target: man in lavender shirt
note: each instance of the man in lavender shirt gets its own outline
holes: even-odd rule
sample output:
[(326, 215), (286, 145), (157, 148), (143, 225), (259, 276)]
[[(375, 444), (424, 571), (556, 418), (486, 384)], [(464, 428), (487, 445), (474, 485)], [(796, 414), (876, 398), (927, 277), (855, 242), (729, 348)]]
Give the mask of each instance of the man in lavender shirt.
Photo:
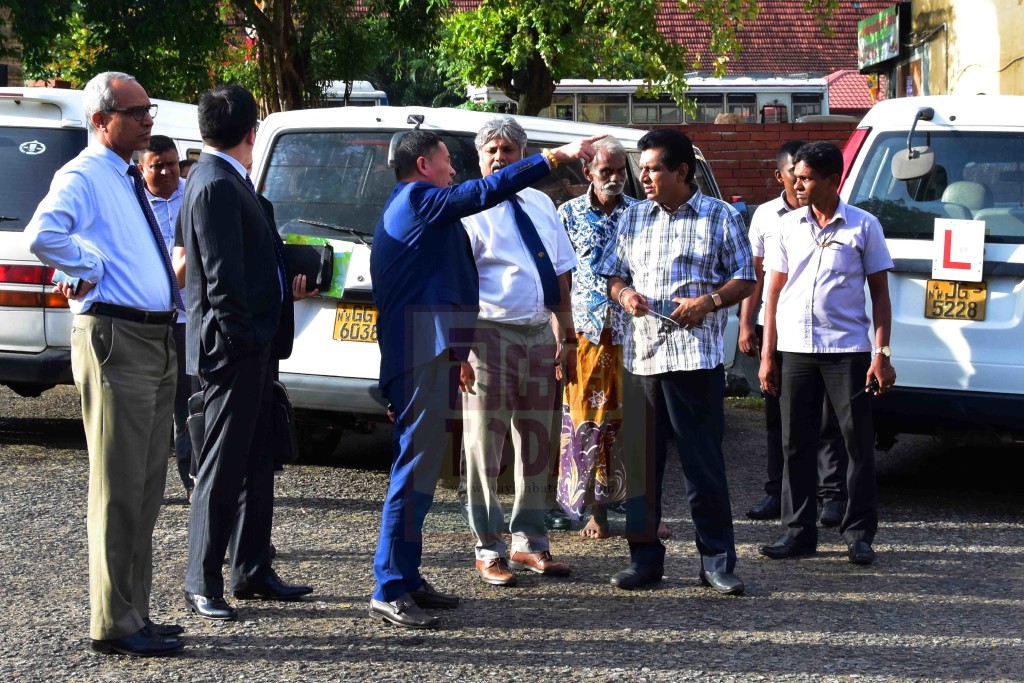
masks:
[[(761, 554), (774, 560), (812, 554), (817, 548), (816, 505), (816, 454), (823, 398), (827, 394), (835, 410), (849, 456), (847, 471), (848, 504), (839, 529), (848, 546), (848, 558), (854, 564), (871, 564), (875, 556), (871, 546), (877, 529), (877, 503), (870, 394), (882, 394), (893, 386), (896, 376), (890, 360), (891, 309), (886, 271), (893, 267), (880, 223), (874, 216), (843, 202), (837, 194), (844, 164), (841, 151), (833, 143), (817, 142), (803, 146), (795, 156), (796, 195), (803, 210), (795, 210), (784, 216), (779, 237), (764, 263), (772, 270), (765, 322), (760, 377), (763, 392), (780, 397), (785, 464), (782, 491), (782, 517), (786, 532), (776, 543), (760, 547)], [(865, 282), (871, 295), (873, 328), (865, 309)], [(774, 354), (777, 350), (783, 355), (781, 374)]]

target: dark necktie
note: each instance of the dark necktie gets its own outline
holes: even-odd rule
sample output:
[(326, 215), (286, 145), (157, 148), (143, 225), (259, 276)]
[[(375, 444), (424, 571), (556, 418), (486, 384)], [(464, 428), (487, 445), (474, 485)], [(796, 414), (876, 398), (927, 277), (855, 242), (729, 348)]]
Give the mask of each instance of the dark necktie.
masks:
[[(287, 301), (287, 294), (290, 290), (288, 285), (287, 268), (283, 251), (279, 243), (278, 236), (275, 234), (271, 236), (271, 240), (274, 250), (278, 268), (282, 292), (282, 301)], [(245, 179), (249, 187), (260, 206), (262, 211), (263, 207), (250, 176), (246, 175)], [(276, 226), (270, 226), (276, 230)], [(267, 216), (269, 222), (269, 216)]]
[(520, 198), (514, 195), (509, 201), (512, 206), (517, 226), (525, 244), (536, 264), (542, 287), (545, 306), (552, 310), (559, 305), (561, 299), (558, 281), (552, 262), (532, 220), (522, 206)]
[(177, 279), (174, 273), (170, 257), (167, 250), (165, 240), (146, 194), (145, 184), (141, 173), (135, 165), (129, 163), (128, 174), (132, 177), (136, 197), (142, 209), (156, 243), (157, 248), (162, 258), (169, 281), (172, 301), (176, 309), (184, 310), (185, 307), (180, 295)]

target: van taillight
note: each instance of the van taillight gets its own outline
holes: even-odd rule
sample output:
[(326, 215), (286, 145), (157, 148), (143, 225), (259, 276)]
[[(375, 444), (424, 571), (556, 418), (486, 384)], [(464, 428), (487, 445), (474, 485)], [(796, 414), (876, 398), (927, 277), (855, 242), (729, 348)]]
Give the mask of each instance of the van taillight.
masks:
[(22, 265), (0, 265), (0, 283), (21, 284), (45, 284), (49, 283), (54, 270), (40, 265), (24, 266)]
[(842, 150), (844, 162), (844, 166), (840, 184), (841, 189), (848, 175), (853, 163), (871, 128), (867, 127), (855, 129), (848, 139)]

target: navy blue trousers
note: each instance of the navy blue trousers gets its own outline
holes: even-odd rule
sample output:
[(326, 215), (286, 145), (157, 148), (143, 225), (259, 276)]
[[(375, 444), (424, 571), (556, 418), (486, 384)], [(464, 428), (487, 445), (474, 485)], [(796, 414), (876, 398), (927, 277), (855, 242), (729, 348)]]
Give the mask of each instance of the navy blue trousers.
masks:
[(422, 529), (425, 517), (431, 506), (442, 463), (454, 447), (453, 433), (460, 431), (461, 399), (458, 395), (459, 365), (445, 353), (429, 362), (413, 368), (389, 382), (383, 391), (396, 413), (392, 443), (393, 461), (389, 485), (383, 508), (381, 529), (373, 568), (376, 584), (372, 598), (389, 602), (408, 592), (420, 589), (424, 582), (419, 572), (422, 556)]
[(724, 426), (724, 379), (722, 365), (714, 369), (666, 373), (650, 376), (638, 376), (627, 372), (624, 384), (623, 442), (627, 461), (627, 533), (632, 563), (663, 568), (665, 547), (656, 536), (662, 513), (662, 491), (669, 435), (673, 436), (681, 461), (687, 498), (695, 528), (695, 541), (705, 571), (733, 571), (736, 560), (735, 542), (722, 445)]

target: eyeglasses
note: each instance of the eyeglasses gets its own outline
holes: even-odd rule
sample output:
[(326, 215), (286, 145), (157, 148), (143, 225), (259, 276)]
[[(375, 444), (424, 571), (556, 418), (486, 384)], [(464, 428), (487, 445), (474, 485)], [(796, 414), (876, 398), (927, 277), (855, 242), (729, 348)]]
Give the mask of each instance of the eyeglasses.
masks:
[(124, 108), (111, 108), (104, 110), (108, 113), (119, 113), (129, 115), (138, 122), (142, 122), (148, 113), (153, 118), (157, 117), (158, 108), (158, 104), (150, 104)]

